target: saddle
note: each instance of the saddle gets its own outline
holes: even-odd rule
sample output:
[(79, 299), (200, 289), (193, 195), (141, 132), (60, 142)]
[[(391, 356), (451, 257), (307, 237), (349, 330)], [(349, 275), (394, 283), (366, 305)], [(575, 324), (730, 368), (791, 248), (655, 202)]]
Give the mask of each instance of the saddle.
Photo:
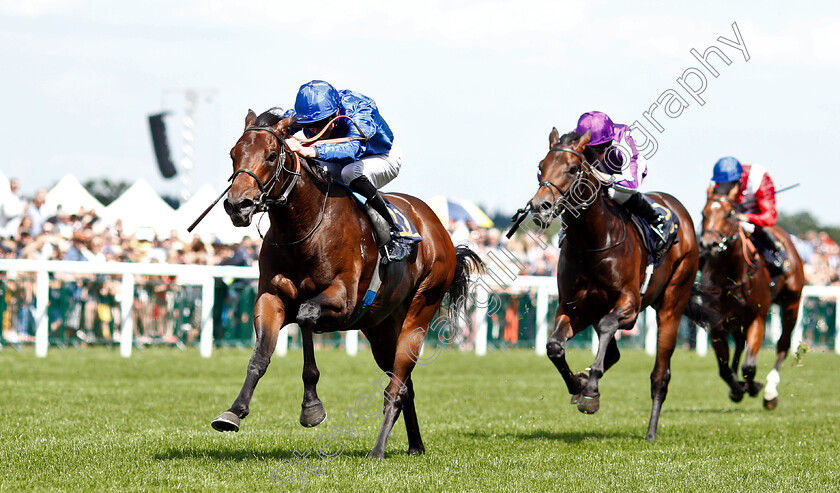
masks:
[[(365, 204), (367, 199), (363, 196), (355, 192), (346, 184), (340, 181), (336, 180), (334, 182), (349, 191), (355, 199), (355, 202), (366, 215), (371, 219), (372, 227), (378, 248), (388, 242), (391, 236), (390, 229), (386, 221), (380, 214)], [(395, 223), (400, 229), (400, 236), (410, 249), (417, 243), (423, 240), (418, 231), (411, 221), (395, 206), (386, 200), (386, 205)]]
[(635, 214), (630, 214), (631, 218), (631, 222), (635, 225), (643, 240), (645, 247), (648, 252), (648, 265), (652, 264), (654, 268), (659, 266), (664, 259), (671, 246), (679, 242), (678, 234), (680, 225), (678, 216), (670, 209), (660, 204), (651, 201), (653, 206), (664, 218), (664, 230), (666, 234), (664, 244), (645, 219)]

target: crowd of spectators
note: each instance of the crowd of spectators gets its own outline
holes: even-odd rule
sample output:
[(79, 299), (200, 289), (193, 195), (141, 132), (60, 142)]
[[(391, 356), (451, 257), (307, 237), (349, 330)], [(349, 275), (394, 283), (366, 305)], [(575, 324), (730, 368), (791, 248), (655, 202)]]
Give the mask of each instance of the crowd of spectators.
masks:
[[(51, 211), (45, 209), (46, 189), (40, 189), (32, 198), (21, 197), (19, 180), (11, 179), (7, 192), (0, 191), (0, 258), (43, 259), (101, 262), (108, 261), (247, 266), (255, 264), (261, 242), (245, 235), (237, 244), (226, 244), (213, 237), (203, 238), (198, 235), (184, 236), (176, 230), (161, 232), (145, 227), (130, 233), (123, 230), (121, 222), (107, 223), (93, 210), (66, 211), (61, 208)], [(499, 228), (481, 228), (470, 222), (450, 221), (448, 229), (454, 244), (466, 244), (491, 266), (502, 282), (510, 282), (522, 275), (555, 276), (558, 257), (557, 236), (535, 238), (527, 234), (519, 234), (508, 240)], [(824, 232), (811, 231), (793, 238), (797, 249), (804, 262), (807, 284), (840, 286), (840, 247)], [(113, 309), (117, 294), (117, 284), (110, 285), (100, 276), (94, 288), (79, 286), (80, 291), (73, 296), (97, 290), (96, 300), (109, 300), (104, 308), (100, 301), (84, 310), (96, 312), (96, 316), (87, 315), (87, 319), (110, 322), (112, 327), (119, 313)], [(6, 285), (3, 306), (30, 306), (34, 295), (27, 283), (18, 283), (19, 290), (15, 292), (14, 272), (0, 274)], [(517, 337), (510, 328), (520, 318), (508, 308), (498, 324), (505, 340), (516, 341)], [(528, 302), (519, 298), (527, 294), (503, 289), (512, 306)], [(162, 280), (163, 288), (152, 288), (148, 297), (153, 298), (156, 290), (161, 291), (175, 279)], [(217, 281), (217, 295), (222, 299), (230, 293)], [(3, 328), (11, 326), (9, 310), (5, 310)], [(161, 304), (163, 310), (173, 305), (172, 295), (167, 295), (169, 299)], [(232, 316), (217, 310), (213, 317), (219, 320)], [(150, 312), (145, 318), (151, 320), (158, 315)], [(56, 275), (54, 282), (69, 281)], [(168, 328), (170, 336), (175, 328)]]
[(256, 259), (259, 249), (259, 241), (246, 236), (237, 244), (224, 244), (213, 236), (204, 239), (195, 234), (185, 238), (176, 230), (161, 233), (149, 227), (144, 227), (130, 233), (124, 231), (120, 221), (110, 224), (101, 219), (94, 210), (67, 211), (60, 207), (52, 212), (44, 208), (47, 191), (41, 188), (31, 200), (20, 197), (18, 180), (11, 179), (9, 193), (0, 196), (0, 248), (3, 258), (88, 261), (153, 262), (178, 264), (235, 265), (251, 265)]

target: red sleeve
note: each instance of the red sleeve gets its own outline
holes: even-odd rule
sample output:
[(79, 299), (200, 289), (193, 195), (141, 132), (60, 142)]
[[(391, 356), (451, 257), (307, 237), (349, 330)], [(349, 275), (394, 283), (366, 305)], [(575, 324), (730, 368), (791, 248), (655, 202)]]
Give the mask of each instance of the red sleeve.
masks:
[(749, 221), (757, 226), (770, 226), (775, 225), (777, 217), (776, 203), (775, 198), (775, 188), (772, 180), (769, 175), (765, 174), (759, 187), (756, 193), (757, 205), (760, 212), (757, 214), (747, 213), (746, 215)]

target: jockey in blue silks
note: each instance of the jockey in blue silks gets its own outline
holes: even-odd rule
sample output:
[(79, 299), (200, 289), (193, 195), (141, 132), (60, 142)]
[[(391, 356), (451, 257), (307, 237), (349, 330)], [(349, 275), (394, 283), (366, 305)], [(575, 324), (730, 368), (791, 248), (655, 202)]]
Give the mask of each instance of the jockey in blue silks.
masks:
[(644, 219), (664, 243), (666, 235), (664, 231), (665, 220), (661, 213), (654, 208), (649, 198), (638, 191), (647, 172), (647, 166), (643, 157), (639, 155), (633, 139), (629, 134), (629, 126), (613, 123), (609, 116), (602, 112), (594, 111), (580, 115), (575, 132), (583, 135), (588, 129), (591, 133), (591, 138), (584, 152), (587, 161), (595, 164), (598, 170), (616, 177), (609, 190), (610, 197), (617, 203), (624, 206), (628, 211)]
[(348, 185), (350, 189), (366, 198), (369, 205), (387, 221), (391, 231), (391, 238), (385, 246), (387, 261), (403, 260), (410, 251), (399, 234), (399, 229), (388, 210), (384, 198), (377, 190), (396, 178), (401, 167), (403, 155), (401, 149), (394, 142), (393, 133), (381, 115), (374, 100), (357, 92), (349, 90), (338, 91), (326, 81), (314, 80), (300, 86), (293, 109), (286, 112), (282, 117), (295, 116), (291, 134), (301, 130), (308, 139), (316, 135), (336, 116), (345, 115), (354, 120), (339, 119), (324, 133), (323, 139), (349, 137), (352, 141), (337, 143), (315, 143), (310, 146), (303, 146), (297, 139), (289, 138), (285, 142), (290, 151), (295, 152), (303, 157), (316, 159), (332, 176)]

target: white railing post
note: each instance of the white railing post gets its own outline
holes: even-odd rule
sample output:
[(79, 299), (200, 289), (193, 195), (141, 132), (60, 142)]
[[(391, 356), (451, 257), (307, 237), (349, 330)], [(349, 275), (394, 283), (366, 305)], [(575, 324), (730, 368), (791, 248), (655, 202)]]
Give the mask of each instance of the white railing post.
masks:
[(698, 325), (695, 325), (696, 334), (695, 339), (696, 352), (699, 356), (704, 357), (708, 354), (708, 334), (706, 330), (702, 327)]
[(213, 333), (214, 329), (213, 310), (215, 292), (214, 287), (214, 277), (207, 276), (202, 285), (201, 319), (200, 336), (199, 344), (201, 357), (207, 358), (211, 357), (213, 349)]
[(803, 339), (803, 333), (804, 329), (802, 321), (803, 319), (803, 315), (804, 303), (806, 296), (805, 290), (804, 289), (800, 299), (800, 303), (798, 315), (793, 332), (791, 340), (791, 346), (788, 355), (790, 352), (797, 353), (799, 346)]
[(835, 335), (834, 348), (836, 354), (840, 354), (840, 294), (839, 292), (836, 298), (835, 313)]
[(599, 347), (600, 341), (599, 343), (599, 338), (597, 332), (593, 327), (592, 335), (591, 340), (591, 351), (593, 355), (597, 354)]
[(289, 337), (290, 326), (294, 324), (289, 324), (281, 328), (279, 332), (277, 342), (275, 348), (275, 356), (286, 356), (288, 351)]
[(537, 287), (535, 317), (536, 315), (536, 329), (535, 348), (536, 354), (542, 356), (546, 355), (546, 350), (548, 326), (548, 318), (549, 296), (548, 288), (544, 286)]
[(658, 330), (656, 319), (656, 313), (654, 309), (650, 307), (647, 307), (644, 312), (645, 316), (645, 320), (646, 330), (644, 348), (645, 346), (645, 352), (650, 355), (655, 355), (657, 350)]
[(121, 314), (120, 343), (120, 353), (122, 357), (130, 357), (132, 352), (134, 327), (133, 318), (133, 309), (135, 282), (135, 276), (125, 272), (122, 276), (122, 283), (120, 310)]
[(476, 356), (484, 356), (487, 352), (487, 339), (488, 335), (487, 318), (487, 307), (489, 300), (489, 293), (485, 290), (478, 290), (475, 297), (476, 303), (474, 310), (473, 319), (475, 322), (475, 340), (474, 344)]
[(346, 353), (350, 356), (356, 356), (358, 352), (359, 330), (349, 330), (345, 332), (345, 345)]
[(49, 273), (46, 271), (38, 271), (36, 279), (36, 298), (35, 321), (36, 325), (35, 342), (35, 355), (40, 358), (46, 357), (49, 344), (49, 320), (47, 307), (49, 303)]

